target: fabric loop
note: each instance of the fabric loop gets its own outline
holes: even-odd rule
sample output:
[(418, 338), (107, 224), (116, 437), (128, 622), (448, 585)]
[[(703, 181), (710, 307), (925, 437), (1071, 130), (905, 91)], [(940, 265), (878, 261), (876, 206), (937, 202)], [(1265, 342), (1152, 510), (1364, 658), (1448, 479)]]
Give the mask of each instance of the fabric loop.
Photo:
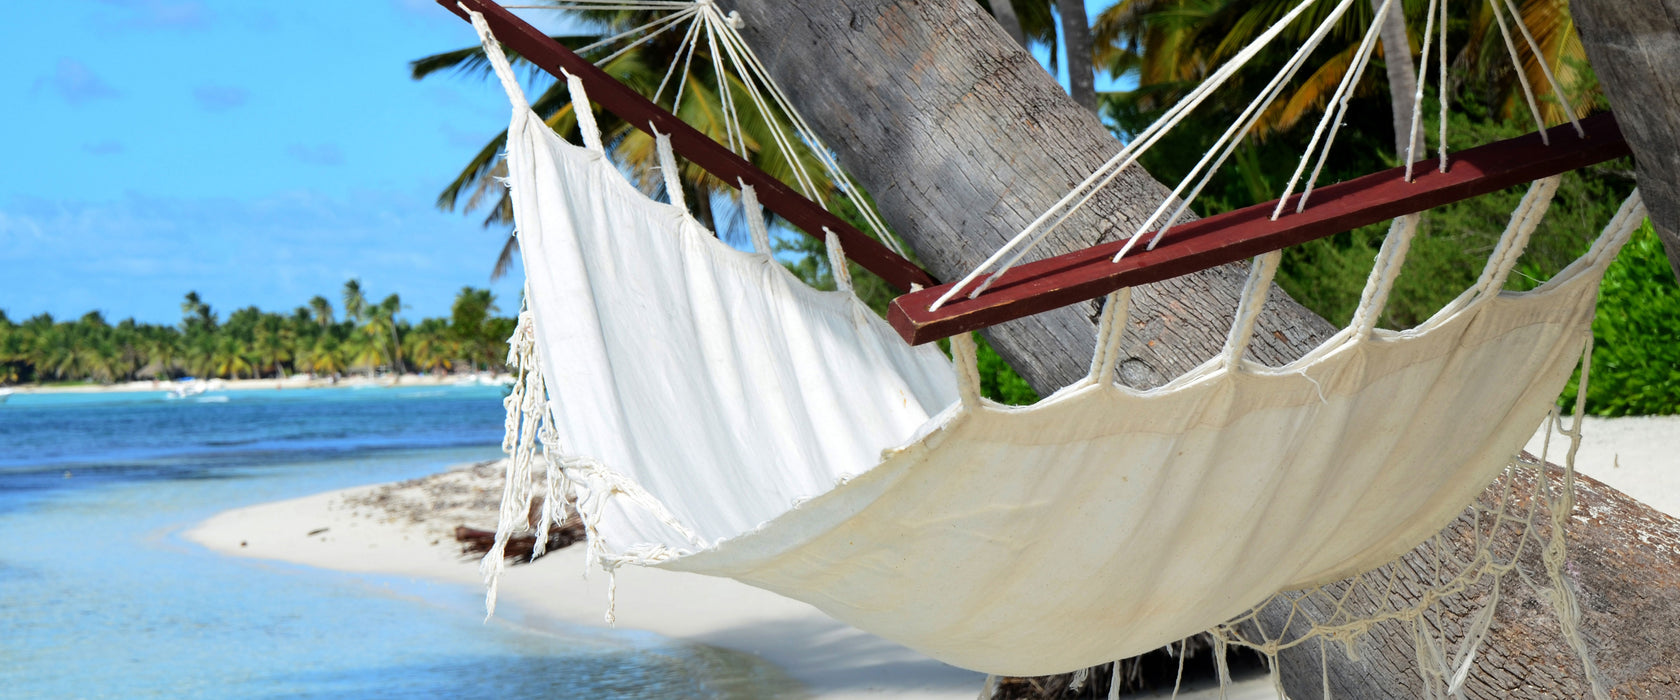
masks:
[(1384, 310), (1394, 283), (1402, 269), (1410, 247), (1421, 221), (1421, 216), (1413, 214), (1392, 220), (1389, 232), (1385, 238), (1369, 276), (1351, 324), (1357, 337), (1369, 338)]
[(1130, 307), (1132, 288), (1126, 287), (1109, 294), (1105, 300), (1097, 331), (1097, 343), (1089, 373), (1090, 378), (1100, 387), (1113, 383), (1120, 358), (1122, 341), (1130, 316)]
[(503, 50), (499, 41), (495, 38), (482, 14), (472, 10), (458, 2), (456, 6), (468, 13), (471, 23), (480, 39), (486, 55), (510, 102), (516, 112), (529, 108), (528, 102)]
[(838, 236), (828, 227), (824, 227), (826, 249), (833, 278), (837, 289), (849, 293), (854, 291), (853, 282), (847, 259)]
[(1255, 257), (1239, 305), (1238, 310), (1227, 339), (1222, 355), (1225, 367), (1231, 371), (1239, 370), (1254, 331), (1259, 314), (1263, 308), (1282, 255), (1281, 250)]
[(1554, 176), (1534, 182), (1512, 215), (1509, 225), (1497, 244), (1476, 286), (1476, 293), (1480, 296), (1495, 295), (1502, 289), (1509, 274), (1521, 257), (1531, 236), (1546, 213), (1563, 176)]
[(672, 205), (687, 210), (681, 174), (677, 166), (669, 135), (660, 132), (650, 124), (649, 128), (655, 136), (657, 156), (666, 190), (668, 199)]
[(754, 251), (763, 255), (773, 255), (773, 251), (770, 241), (762, 207), (757, 199), (754, 187), (747, 184), (743, 180), (739, 182), (743, 215), (746, 221)]
[(980, 405), (981, 387), (977, 363), (977, 346), (971, 334), (963, 333), (950, 337), (952, 359), (957, 374), (959, 395), (963, 406), (968, 409), (974, 409)]
[(604, 148), (601, 134), (583, 82), (579, 77), (561, 68), (567, 82), (571, 101), (579, 130), (586, 148), (598, 154), (604, 154)]

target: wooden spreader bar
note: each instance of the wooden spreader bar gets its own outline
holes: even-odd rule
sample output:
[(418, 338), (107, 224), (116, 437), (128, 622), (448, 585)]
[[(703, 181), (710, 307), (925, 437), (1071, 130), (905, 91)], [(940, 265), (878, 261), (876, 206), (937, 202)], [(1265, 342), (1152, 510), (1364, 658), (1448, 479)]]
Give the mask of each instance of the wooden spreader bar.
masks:
[(1098, 297), (1124, 287), (1142, 285), (1190, 273), (1611, 160), (1631, 153), (1612, 114), (1605, 113), (1582, 120), (1584, 139), (1569, 125), (1549, 129), (1551, 145), (1543, 145), (1538, 133), (1476, 147), (1448, 156), (1449, 172), (1440, 173), (1435, 158), (1416, 165), (1413, 182), (1406, 182), (1404, 166), (1314, 190), (1305, 212), (1294, 213), (1300, 195), (1291, 197), (1278, 221), (1270, 220), (1276, 200), (1170, 228), (1153, 251), (1137, 245), (1118, 264), (1110, 261), (1125, 242), (1117, 241), (1017, 266), (998, 279), (976, 299), (960, 293), (936, 311), (927, 310), (951, 285), (939, 285), (896, 298), (889, 308), (888, 321), (911, 344), (921, 344)]
[(464, 19), (470, 18), (456, 3), (482, 14), (497, 39), (518, 54), (554, 76), (563, 79), (562, 68), (581, 79), (592, 101), (644, 132), (653, 127), (670, 136), (673, 150), (733, 187), (741, 180), (754, 188), (759, 201), (793, 225), (822, 241), (825, 228), (836, 233), (848, 257), (902, 291), (911, 289), (913, 284), (932, 286), (938, 282), (925, 271), (768, 174), (629, 88), (492, 0), (437, 0), (438, 4)]

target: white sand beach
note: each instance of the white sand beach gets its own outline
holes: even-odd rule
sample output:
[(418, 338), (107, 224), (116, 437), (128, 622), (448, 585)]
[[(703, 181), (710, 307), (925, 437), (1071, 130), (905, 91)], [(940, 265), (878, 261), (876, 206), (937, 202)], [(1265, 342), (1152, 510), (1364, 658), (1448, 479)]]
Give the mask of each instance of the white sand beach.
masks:
[[(1680, 518), (1680, 416), (1646, 416), (1642, 417), (1605, 418), (1588, 417), (1584, 422), (1582, 444), (1575, 458), (1578, 471), (1593, 477), (1666, 514)], [(1561, 464), (1568, 448), (1567, 439), (1553, 435), (1548, 461)], [(1540, 454), (1546, 431), (1540, 430), (1525, 448), (1536, 456)]]
[[(499, 385), (513, 381), (510, 375), (481, 372), (450, 374), (417, 374), (351, 375), (336, 377), (319, 377), (300, 373), (283, 378), (197, 380), (205, 389), (213, 391), (290, 390), (325, 388)], [(190, 382), (166, 380), (139, 380), (106, 384), (28, 384), (3, 387), (13, 394), (83, 394), (170, 391)]]
[[(779, 666), (821, 698), (975, 698), (985, 676), (951, 667), (826, 617), (811, 606), (733, 581), (685, 573), (631, 567), (617, 576), (617, 627), (652, 631), (675, 640), (712, 645), (757, 655)], [(279, 560), (335, 570), (428, 578), (483, 589), (475, 557), (461, 557), (451, 530), (464, 522), (486, 527), (486, 512), (463, 497), (450, 504), (426, 497), (447, 489), (436, 483), (398, 496), (411, 500), (394, 511), (367, 504), (391, 493), (386, 486), (362, 487), (221, 513), (185, 535), (190, 539), (227, 554)], [(501, 614), (527, 624), (605, 626), (607, 576), (596, 570), (585, 580), (582, 547), (571, 547), (527, 565), (509, 567), (501, 580)], [(442, 478), (494, 502), (500, 488), (467, 470), (457, 470)], [(421, 521), (407, 516), (415, 505), (430, 512)]]
[[(975, 698), (984, 681), (982, 674), (957, 669), (828, 618), (811, 606), (733, 581), (684, 573), (631, 567), (617, 574), (617, 627), (652, 631), (674, 640), (712, 645), (753, 654), (779, 666), (821, 698)], [(500, 490), (495, 466), (480, 465), (413, 482), (356, 488), (225, 512), (199, 525), (186, 536), (214, 550), (233, 555), (279, 560), (340, 571), (427, 578), (481, 589), (475, 558), (461, 556), (452, 531), (459, 523), (488, 528)], [(1589, 419), (1577, 463), (1578, 469), (1670, 514), (1680, 513), (1680, 417)], [(528, 565), (508, 567), (501, 584), (502, 614), (532, 626), (604, 625), (607, 579), (600, 571), (583, 578), (583, 549), (573, 546)], [(1240, 700), (1276, 698), (1264, 677), (1242, 681), (1228, 696)], [(1196, 688), (1178, 696), (1192, 700), (1218, 697), (1217, 688)], [(1553, 461), (1561, 461), (1561, 443), (1554, 443)], [(1539, 435), (1528, 449), (1539, 452)]]

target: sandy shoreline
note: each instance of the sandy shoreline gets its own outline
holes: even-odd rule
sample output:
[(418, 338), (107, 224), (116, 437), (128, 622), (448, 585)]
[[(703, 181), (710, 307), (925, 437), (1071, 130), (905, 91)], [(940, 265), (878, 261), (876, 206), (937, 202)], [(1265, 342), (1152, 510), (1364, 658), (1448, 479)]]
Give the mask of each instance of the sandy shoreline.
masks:
[[(618, 574), (617, 627), (650, 631), (674, 640), (716, 646), (756, 655), (776, 665), (820, 698), (975, 698), (983, 682), (983, 675), (951, 667), (828, 618), (808, 605), (729, 580), (676, 572), (628, 567)], [(340, 571), (425, 578), (483, 590), (475, 558), (461, 557), (452, 535), (456, 524), (492, 527), (501, 478), (495, 464), (484, 464), (410, 482), (362, 487), (229, 511), (213, 517), (186, 534), (186, 538), (225, 554), (279, 560)], [(1680, 515), (1680, 416), (1620, 419), (1588, 419), (1577, 468), (1664, 512)], [(509, 567), (502, 580), (501, 596), (523, 623), (554, 626), (604, 626), (607, 578), (598, 571), (583, 579), (583, 549), (573, 546), (528, 565)], [(1263, 678), (1239, 683), (1228, 697), (1246, 700), (1275, 697)], [(1186, 699), (1219, 697), (1213, 688), (1179, 694)], [(1552, 461), (1561, 461), (1562, 443), (1554, 442)], [(1528, 447), (1538, 454), (1540, 435)]]
[[(618, 574), (617, 627), (650, 631), (674, 640), (717, 646), (756, 655), (776, 665), (820, 698), (975, 698), (985, 677), (952, 667), (830, 619), (808, 605), (728, 580), (683, 573), (630, 567)], [(450, 531), (458, 524), (489, 525), (472, 506), (473, 495), (497, 499), (499, 488), (480, 493), (469, 468), (435, 478), (467, 484), (468, 496), (438, 505), (417, 522), (412, 508), (385, 510), (376, 505), (390, 485), (355, 488), (224, 512), (184, 534), (190, 540), (225, 554), (279, 560), (327, 569), (438, 580), (482, 590), (476, 559), (462, 557)], [(607, 578), (598, 572), (582, 578), (584, 549), (573, 546), (528, 565), (509, 567), (501, 582), (501, 598), (526, 624), (604, 627)], [(417, 493), (401, 494), (423, 502)], [(479, 520), (462, 519), (475, 511)]]

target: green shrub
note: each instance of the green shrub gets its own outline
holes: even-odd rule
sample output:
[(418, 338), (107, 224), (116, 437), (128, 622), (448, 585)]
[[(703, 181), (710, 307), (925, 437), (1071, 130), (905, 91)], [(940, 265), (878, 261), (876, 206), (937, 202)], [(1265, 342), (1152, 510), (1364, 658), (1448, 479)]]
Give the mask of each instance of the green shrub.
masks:
[[(1586, 410), (1596, 415), (1611, 416), (1680, 414), (1680, 331), (1680, 290), (1659, 239), (1648, 220), (1635, 234), (1605, 274), (1593, 324), (1594, 342)], [(1572, 380), (1561, 399), (1566, 410), (1573, 410), (1577, 382)]]

